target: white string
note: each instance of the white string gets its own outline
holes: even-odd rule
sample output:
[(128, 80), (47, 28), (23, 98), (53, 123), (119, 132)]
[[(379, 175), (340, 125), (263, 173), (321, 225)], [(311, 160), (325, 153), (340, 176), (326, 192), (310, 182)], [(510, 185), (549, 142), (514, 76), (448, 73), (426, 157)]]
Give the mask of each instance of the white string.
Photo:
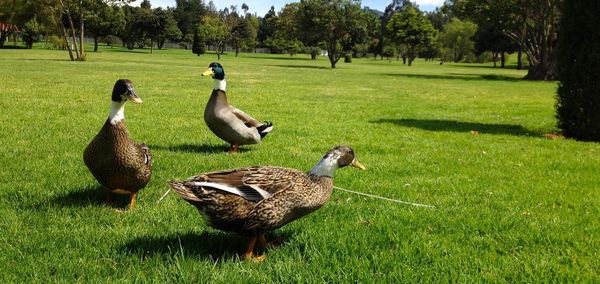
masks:
[(163, 194), (163, 195), (157, 202), (157, 204), (161, 202), (167, 195), (171, 190), (171, 188), (169, 188), (169, 190)]
[(336, 189), (356, 194), (370, 197), (385, 200), (399, 203), (406, 204), (414, 206), (431, 208), (435, 208), (435, 206), (423, 204), (409, 202), (393, 199), (388, 198), (374, 195), (350, 190), (341, 188), (336, 186), (332, 186)]
[[(350, 190), (342, 188), (335, 186), (333, 186), (333, 188), (341, 190), (347, 192), (365, 196), (380, 199), (399, 203), (404, 204), (421, 207), (431, 208), (435, 208), (435, 206), (429, 205), (410, 202), (400, 200), (392, 199), (380, 196), (364, 193)], [(162, 196), (157, 202), (157, 204), (161, 202), (167, 195), (171, 190), (170, 188), (169, 190), (165, 192)]]

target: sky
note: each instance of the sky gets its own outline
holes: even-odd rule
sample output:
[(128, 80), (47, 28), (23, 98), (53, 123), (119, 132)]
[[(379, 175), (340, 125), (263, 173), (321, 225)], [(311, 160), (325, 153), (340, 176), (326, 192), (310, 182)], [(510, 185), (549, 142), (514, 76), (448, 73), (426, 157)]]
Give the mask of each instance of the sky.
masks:
[[(240, 11), (242, 3), (246, 3), (250, 8), (249, 12), (255, 13), (259, 16), (264, 16), (271, 6), (275, 6), (275, 11), (279, 12), (286, 3), (295, 2), (299, 2), (292, 0), (213, 0), (218, 10), (232, 5), (236, 5)], [(418, 4), (420, 9), (424, 11), (431, 11), (443, 4), (444, 0), (411, 0)], [(363, 0), (362, 5), (384, 12), (386, 6), (392, 2), (391, 0)], [(175, 7), (175, 0), (150, 0), (151, 5), (153, 8), (160, 7), (166, 8), (167, 7)], [(130, 5), (139, 6), (141, 0), (137, 0)], [(204, 3), (207, 3), (211, 0), (205, 0)]]

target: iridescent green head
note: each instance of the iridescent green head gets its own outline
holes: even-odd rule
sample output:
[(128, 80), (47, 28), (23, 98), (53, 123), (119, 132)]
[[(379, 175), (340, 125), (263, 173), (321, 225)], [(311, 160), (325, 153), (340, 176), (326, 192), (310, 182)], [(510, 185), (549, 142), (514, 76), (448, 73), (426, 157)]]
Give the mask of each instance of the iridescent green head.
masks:
[(224, 69), (220, 63), (216, 62), (212, 62), (209, 66), (207, 71), (206, 71), (201, 75), (204, 76), (210, 76), (215, 79), (222, 80), (226, 77), (225, 76)]

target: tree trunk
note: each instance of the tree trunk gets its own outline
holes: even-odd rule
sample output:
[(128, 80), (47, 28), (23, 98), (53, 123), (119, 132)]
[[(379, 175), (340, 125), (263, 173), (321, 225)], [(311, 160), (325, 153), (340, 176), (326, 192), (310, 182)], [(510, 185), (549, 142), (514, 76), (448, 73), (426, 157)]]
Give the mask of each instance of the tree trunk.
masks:
[(528, 72), (524, 79), (529, 80), (552, 80), (556, 79), (555, 69), (552, 65), (552, 63), (548, 63), (544, 64), (540, 63), (535, 65), (530, 65)]
[(68, 18), (71, 30), (71, 34), (75, 53), (76, 53), (76, 60), (80, 60), (81, 57), (80, 56), (79, 49), (77, 43), (76, 34), (73, 22), (69, 12), (67, 8), (66, 13)]
[(59, 20), (60, 25), (62, 33), (63, 33), (63, 38), (65, 46), (68, 51), (70, 58), (71, 62), (75, 60), (71, 47), (68, 42), (68, 36), (66, 30), (63, 23)]
[(81, 12), (80, 13), (80, 60), (85, 60), (85, 52), (84, 26), (84, 19), (83, 4), (83, 0), (81, 0), (80, 3), (81, 7), (80, 5)]
[(328, 51), (328, 57), (330, 61), (331, 67), (333, 69), (337, 68), (336, 67), (336, 62), (334, 58), (334, 57), (331, 52)]
[(311, 57), (311, 60), (316, 60), (317, 56), (316, 51), (311, 51), (311, 55), (310, 53)]
[(501, 68), (505, 68), (505, 60), (506, 62), (505, 52), (503, 51), (501, 51)]
[(153, 48), (154, 44), (153, 40), (150, 40), (150, 53), (153, 54)]
[(521, 70), (523, 68), (522, 55), (522, 51), (519, 47), (517, 61), (517, 70)]
[(0, 31), (0, 48), (3, 48), (4, 46), (4, 44), (6, 40), (6, 32), (2, 31)]
[(238, 57), (239, 51), (239, 47), (237, 44), (235, 47), (235, 57)]
[(98, 50), (98, 38), (95, 34), (93, 37), (94, 41), (94, 52), (97, 52)]
[(337, 41), (333, 39), (334, 40), (330, 39), (330, 40), (327, 44), (328, 57), (331, 65), (331, 68), (334, 69), (336, 68), (336, 64), (339, 59), (338, 55), (336, 54), (337, 50), (336, 49), (337, 45)]

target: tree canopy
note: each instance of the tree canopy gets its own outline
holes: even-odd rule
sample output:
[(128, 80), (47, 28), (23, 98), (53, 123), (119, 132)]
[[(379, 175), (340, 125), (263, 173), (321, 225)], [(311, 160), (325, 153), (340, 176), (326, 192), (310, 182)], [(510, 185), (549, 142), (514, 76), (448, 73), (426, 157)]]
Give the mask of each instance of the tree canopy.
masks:
[(391, 38), (396, 44), (406, 46), (408, 58), (408, 65), (410, 66), (420, 50), (435, 40), (437, 33), (428, 18), (415, 8), (411, 6), (407, 7), (401, 12), (394, 14), (387, 24), (388, 33)]

